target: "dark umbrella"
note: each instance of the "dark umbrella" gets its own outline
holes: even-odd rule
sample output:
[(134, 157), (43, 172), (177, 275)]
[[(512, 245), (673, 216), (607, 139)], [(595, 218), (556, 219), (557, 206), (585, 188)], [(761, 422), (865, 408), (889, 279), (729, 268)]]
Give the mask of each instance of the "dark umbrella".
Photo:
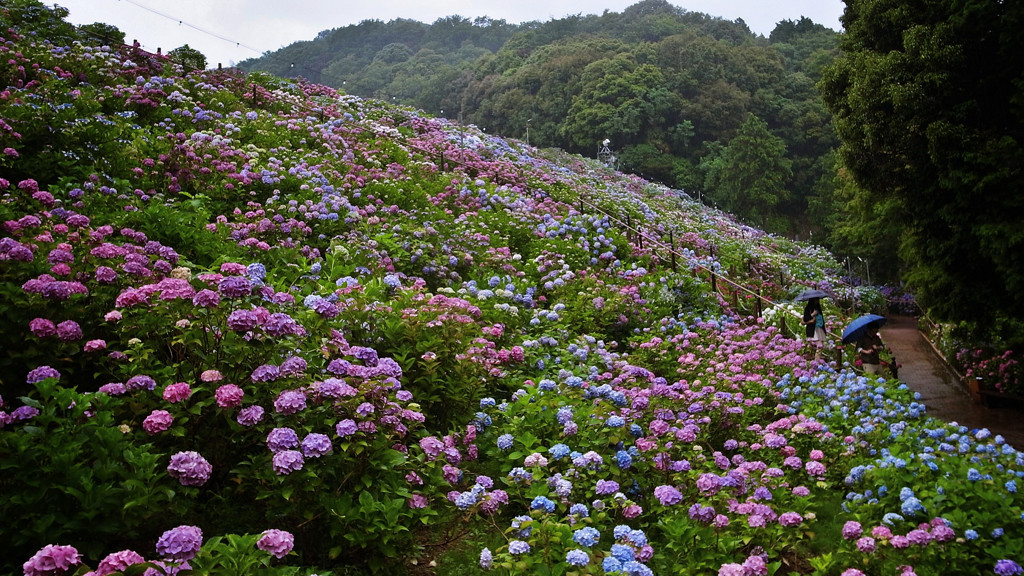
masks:
[(809, 300), (817, 298), (825, 298), (830, 296), (829, 294), (821, 290), (814, 289), (805, 291), (799, 295), (793, 300), (797, 302)]
[(885, 324), (886, 318), (883, 316), (872, 314), (868, 314), (859, 317), (852, 321), (844, 330), (842, 334), (842, 343), (847, 344), (860, 340), (864, 335), (870, 326), (879, 327)]

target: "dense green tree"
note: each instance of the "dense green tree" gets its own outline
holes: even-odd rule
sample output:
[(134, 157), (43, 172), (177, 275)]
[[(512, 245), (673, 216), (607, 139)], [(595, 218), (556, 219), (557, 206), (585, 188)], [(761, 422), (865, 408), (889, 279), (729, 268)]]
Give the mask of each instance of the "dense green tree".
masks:
[(859, 190), (851, 200), (865, 207), (885, 202), (887, 208), (861, 224), (864, 228), (900, 227), (898, 252), (906, 262), (905, 278), (916, 291), (920, 302), (942, 319), (987, 323), (999, 315), (1024, 318), (1024, 194), (1024, 148), (1020, 145), (1024, 132), (1024, 3), (983, 0), (960, 0), (953, 2), (890, 0), (848, 0), (843, 22), (847, 31), (841, 42), (842, 56), (827, 70), (820, 84), (824, 100), (835, 116), (842, 158)]
[(207, 62), (206, 56), (199, 51), (190, 47), (186, 44), (168, 52), (168, 57), (174, 62), (182, 66), (186, 72), (197, 70), (205, 70)]
[(49, 6), (37, 0), (4, 0), (0, 5), (0, 30), (6, 31), (9, 27), (18, 30), (30, 30), (39, 36), (47, 39), (56, 44), (66, 44), (78, 39), (78, 32), (75, 26), (64, 20), (70, 13), (68, 9), (56, 4)]
[(125, 33), (115, 26), (108, 24), (96, 22), (96, 23), (82, 25), (78, 26), (78, 31), (81, 36), (88, 40), (93, 40), (111, 46), (121, 45), (125, 43)]
[(755, 115), (749, 114), (736, 135), (720, 152), (709, 157), (707, 162), (705, 189), (715, 200), (720, 207), (758, 225), (765, 226), (771, 222), (777, 228), (779, 224), (780, 215), (778, 207), (788, 199), (787, 181), (791, 176), (791, 163), (785, 156), (785, 141), (771, 134), (766, 123)]

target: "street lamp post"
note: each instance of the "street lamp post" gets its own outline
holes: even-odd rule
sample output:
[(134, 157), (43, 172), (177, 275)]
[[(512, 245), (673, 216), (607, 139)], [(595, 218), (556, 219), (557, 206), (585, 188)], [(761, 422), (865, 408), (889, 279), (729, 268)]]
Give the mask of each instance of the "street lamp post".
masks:
[(858, 256), (857, 258), (862, 262), (865, 266), (867, 281), (868, 285), (872, 285), (870, 273), (869, 261)]

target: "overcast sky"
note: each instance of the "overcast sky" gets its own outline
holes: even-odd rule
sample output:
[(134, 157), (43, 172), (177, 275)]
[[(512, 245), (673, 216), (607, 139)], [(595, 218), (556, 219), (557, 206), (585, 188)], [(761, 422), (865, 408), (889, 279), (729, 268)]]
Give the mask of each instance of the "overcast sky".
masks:
[[(204, 53), (211, 68), (219, 63), (227, 66), (298, 41), (312, 40), (320, 31), (343, 27), (370, 19), (386, 21), (403, 18), (429, 23), (446, 16), (457, 15), (471, 19), (485, 16), (514, 23), (555, 19), (577, 14), (601, 14), (606, 10), (619, 13), (640, 0), (282, 0), (43, 0), (47, 5), (58, 4), (70, 10), (68, 20), (76, 24), (101, 22), (114, 25), (126, 34), (126, 41), (138, 40), (144, 48), (154, 52), (159, 47), (165, 52), (185, 44)], [(692, 12), (701, 12), (731, 20), (742, 18), (754, 33), (768, 36), (779, 20), (797, 20), (803, 16), (832, 29), (841, 30), (839, 19), (844, 7), (842, 0), (669, 0), (672, 4)]]

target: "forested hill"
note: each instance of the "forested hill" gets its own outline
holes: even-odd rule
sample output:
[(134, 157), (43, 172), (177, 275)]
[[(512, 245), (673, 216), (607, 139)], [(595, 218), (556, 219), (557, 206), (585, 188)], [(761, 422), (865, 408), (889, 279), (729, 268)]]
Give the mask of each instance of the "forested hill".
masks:
[(531, 144), (594, 156), (601, 141), (609, 139), (619, 168), (693, 193), (764, 228), (803, 236), (820, 232), (831, 205), (833, 169), (830, 153), (837, 145), (830, 118), (815, 88), (823, 67), (835, 58), (839, 33), (806, 19), (780, 22), (768, 38), (753, 34), (742, 20), (730, 21), (677, 7), (663, 0), (644, 0), (622, 11), (515, 24), (487, 18), (446, 17), (431, 24), (402, 19), (385, 22), (374, 20), (322, 32), (315, 38), (239, 64), (243, 70), (310, 79), (362, 97), (378, 97), (476, 125), (492, 133), (527, 140)]

